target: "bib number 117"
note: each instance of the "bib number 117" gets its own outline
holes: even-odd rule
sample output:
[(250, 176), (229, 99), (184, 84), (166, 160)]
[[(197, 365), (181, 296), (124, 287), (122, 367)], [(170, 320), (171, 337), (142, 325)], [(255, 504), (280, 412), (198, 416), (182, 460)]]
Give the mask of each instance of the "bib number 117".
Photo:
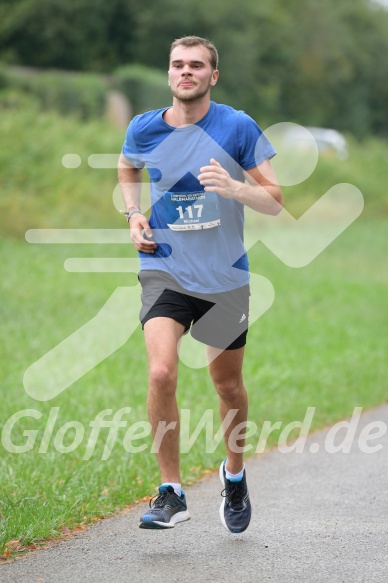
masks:
[[(189, 219), (197, 218), (198, 219), (202, 217), (202, 215), (203, 205), (199, 204), (201, 205), (195, 205), (189, 206), (184, 210), (182, 206), (180, 206), (176, 207), (177, 212), (178, 210), (180, 220), (181, 219), (185, 219), (184, 212), (187, 212), (187, 215)], [(194, 216), (195, 212), (193, 209), (196, 209), (196, 216)]]

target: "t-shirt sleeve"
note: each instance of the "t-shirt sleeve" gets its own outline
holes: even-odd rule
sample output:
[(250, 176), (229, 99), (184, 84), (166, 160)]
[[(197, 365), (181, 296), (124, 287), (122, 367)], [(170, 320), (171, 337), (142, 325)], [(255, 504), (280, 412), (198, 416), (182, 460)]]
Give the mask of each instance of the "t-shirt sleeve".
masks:
[(259, 165), (265, 160), (270, 159), (276, 155), (276, 151), (271, 144), (255, 121), (244, 112), (240, 112), (238, 123), (239, 157), (239, 164), (245, 171)]
[(128, 127), (125, 140), (122, 148), (122, 152), (126, 159), (132, 163), (136, 168), (144, 168), (145, 164), (140, 153), (135, 137), (136, 118), (130, 122)]

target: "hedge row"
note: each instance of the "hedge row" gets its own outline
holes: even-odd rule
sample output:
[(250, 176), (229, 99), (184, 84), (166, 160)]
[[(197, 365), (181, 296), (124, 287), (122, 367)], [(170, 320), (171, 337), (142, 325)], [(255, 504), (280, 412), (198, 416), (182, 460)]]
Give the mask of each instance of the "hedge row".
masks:
[(167, 84), (167, 76), (158, 70), (149, 68), (139, 65), (131, 65), (120, 68), (109, 77), (88, 73), (71, 73), (53, 70), (44, 71), (22, 68), (0, 66), (0, 99), (4, 105), (8, 105), (14, 101), (16, 95), (21, 94), (33, 96), (40, 104), (42, 108), (55, 110), (65, 115), (72, 114), (82, 119), (88, 119), (102, 116), (105, 112), (108, 92), (113, 89), (121, 91), (129, 101), (134, 115), (169, 104), (171, 100), (171, 94)]
[(171, 101), (171, 92), (168, 86), (167, 79), (167, 71), (165, 74), (159, 70), (135, 64), (122, 67), (116, 70), (114, 74), (114, 83), (119, 90), (126, 95), (130, 102), (135, 115), (147, 111), (170, 105)]

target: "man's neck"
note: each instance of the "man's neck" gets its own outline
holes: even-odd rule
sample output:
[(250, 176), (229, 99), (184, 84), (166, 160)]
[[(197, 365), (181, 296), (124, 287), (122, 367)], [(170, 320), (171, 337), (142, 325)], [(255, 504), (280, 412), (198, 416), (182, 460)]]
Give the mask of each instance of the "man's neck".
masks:
[(204, 100), (200, 100), (192, 102), (182, 102), (174, 97), (172, 107), (165, 112), (164, 117), (165, 122), (174, 127), (180, 127), (194, 124), (201, 120), (208, 112), (210, 107), (210, 98)]

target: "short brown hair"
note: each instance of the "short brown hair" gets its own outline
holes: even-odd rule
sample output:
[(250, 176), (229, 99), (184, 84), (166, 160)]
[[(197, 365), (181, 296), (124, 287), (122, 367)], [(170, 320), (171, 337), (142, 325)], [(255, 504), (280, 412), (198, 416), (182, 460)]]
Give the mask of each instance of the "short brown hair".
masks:
[(218, 69), (218, 64), (219, 60), (218, 56), (218, 52), (215, 46), (212, 42), (207, 39), (201, 37), (195, 36), (187, 36), (176, 39), (171, 45), (169, 58), (171, 58), (171, 54), (174, 49), (179, 46), (189, 47), (198, 46), (203, 46), (207, 48), (210, 54), (210, 63), (213, 69)]

